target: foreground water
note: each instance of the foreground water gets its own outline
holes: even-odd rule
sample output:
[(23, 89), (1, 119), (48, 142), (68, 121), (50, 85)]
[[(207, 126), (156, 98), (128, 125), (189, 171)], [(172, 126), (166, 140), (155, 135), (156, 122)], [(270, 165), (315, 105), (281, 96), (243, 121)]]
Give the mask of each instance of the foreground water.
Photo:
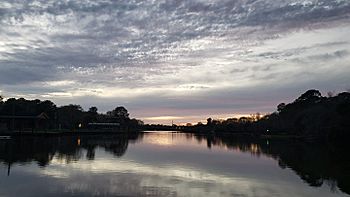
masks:
[(1, 164), (0, 185), (0, 196), (200, 196), (340, 196), (350, 196), (350, 157), (347, 150), (343, 148), (333, 147), (323, 143), (300, 142), (287, 140), (273, 140), (255, 139), (231, 136), (202, 136), (180, 133), (146, 133), (136, 135), (82, 136), (50, 137), (23, 137), (10, 140), (0, 140), (0, 160)]

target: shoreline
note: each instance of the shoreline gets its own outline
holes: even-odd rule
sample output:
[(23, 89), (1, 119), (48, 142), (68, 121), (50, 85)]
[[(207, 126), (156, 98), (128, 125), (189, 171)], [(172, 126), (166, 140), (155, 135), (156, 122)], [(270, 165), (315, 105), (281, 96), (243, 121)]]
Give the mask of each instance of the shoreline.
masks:
[(78, 135), (104, 135), (123, 134), (133, 134), (140, 133), (140, 131), (88, 131), (84, 130), (82, 131), (34, 131), (36, 132), (28, 131), (24, 131), (4, 132), (0, 132), (0, 136), (48, 136), (46, 137), (55, 136), (66, 136), (73, 135), (71, 136)]
[(124, 131), (108, 130), (81, 130), (71, 131), (65, 130), (63, 131), (33, 131), (35, 132), (29, 131), (12, 131), (0, 132), (0, 136), (9, 136), (13, 137), (18, 136), (38, 136), (42, 137), (61, 136), (89, 135), (113, 135), (130, 134), (149, 133), (174, 132), (174, 133), (178, 132), (198, 135), (209, 136), (227, 136), (246, 137), (250, 137), (264, 139), (289, 139), (306, 140), (310, 140), (323, 138), (319, 136), (309, 136), (287, 135), (278, 135), (274, 134), (266, 135), (258, 135), (248, 132), (236, 133), (222, 132), (224, 133), (204, 132), (193, 132), (183, 131), (173, 130), (175, 131), (154, 130), (150, 131), (146, 130)]

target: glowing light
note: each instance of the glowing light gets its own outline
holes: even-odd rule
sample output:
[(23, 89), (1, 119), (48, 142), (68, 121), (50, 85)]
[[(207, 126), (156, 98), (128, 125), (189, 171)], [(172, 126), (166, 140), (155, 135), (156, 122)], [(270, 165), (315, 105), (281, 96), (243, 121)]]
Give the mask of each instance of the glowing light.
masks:
[(172, 135), (166, 134), (161, 134), (157, 133), (157, 134), (146, 135), (143, 140), (148, 143), (157, 145), (166, 146), (174, 145), (173, 140), (171, 136)]
[(259, 152), (259, 148), (257, 144), (251, 144), (250, 149), (250, 151), (254, 154)]
[(143, 118), (146, 120), (177, 120), (182, 119), (185, 117), (171, 116), (159, 116), (155, 117), (151, 117)]

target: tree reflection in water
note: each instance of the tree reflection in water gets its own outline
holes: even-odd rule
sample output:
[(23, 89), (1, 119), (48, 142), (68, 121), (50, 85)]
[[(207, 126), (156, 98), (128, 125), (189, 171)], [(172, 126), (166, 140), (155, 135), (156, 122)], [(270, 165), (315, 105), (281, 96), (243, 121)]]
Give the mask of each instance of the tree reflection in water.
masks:
[(102, 147), (107, 151), (118, 157), (123, 156), (127, 149), (129, 141), (142, 137), (142, 134), (135, 134), (133, 135), (124, 135), (102, 136), (74, 136), (52, 137), (17, 137), (12, 140), (6, 140), (0, 141), (0, 161), (9, 166), (16, 163), (23, 164), (31, 162), (36, 162), (41, 167), (46, 167), (55, 156), (59, 160), (69, 163), (77, 161), (83, 157), (82, 151), (86, 149), (86, 158), (93, 161), (95, 154), (95, 149), (98, 147)]
[[(194, 139), (200, 142), (206, 142), (207, 148), (211, 148), (215, 147), (250, 153), (255, 156), (263, 155), (277, 160), (280, 167), (292, 169), (299, 177), (311, 186), (315, 187), (319, 187), (323, 184), (329, 184), (335, 191), (337, 186), (343, 192), (350, 194), (350, 156), (348, 153), (349, 147), (336, 145), (323, 142), (306, 142), (294, 140), (270, 139), (266, 139), (238, 136), (225, 135), (227, 136), (183, 134), (186, 140), (190, 140)], [(23, 164), (31, 162), (36, 162), (38, 166), (43, 167), (48, 166), (54, 157), (64, 162), (69, 163), (74, 162), (85, 157), (82, 153), (86, 152), (86, 159), (91, 160), (95, 160), (95, 148), (100, 147), (117, 157), (122, 157), (125, 153), (130, 143), (136, 142), (143, 139), (143, 134), (138, 134), (99, 136), (74, 136), (52, 137), (19, 137), (12, 140), (6, 140), (0, 141), (0, 162), (8, 166), (10, 174), (11, 165), (18, 163)]]
[(326, 141), (306, 141), (286, 139), (265, 139), (239, 136), (217, 136), (211, 135), (209, 136), (197, 135), (195, 136), (198, 141), (207, 140), (207, 147), (218, 146), (234, 150), (238, 150), (242, 152), (249, 152), (253, 155), (258, 156), (262, 154), (266, 156), (271, 157), (278, 161), (279, 166), (282, 168), (290, 168), (303, 180), (311, 186), (318, 187), (327, 184), (335, 191), (337, 185), (340, 190), (350, 195), (350, 156), (347, 151), (350, 150), (349, 145), (337, 145), (325, 142)]

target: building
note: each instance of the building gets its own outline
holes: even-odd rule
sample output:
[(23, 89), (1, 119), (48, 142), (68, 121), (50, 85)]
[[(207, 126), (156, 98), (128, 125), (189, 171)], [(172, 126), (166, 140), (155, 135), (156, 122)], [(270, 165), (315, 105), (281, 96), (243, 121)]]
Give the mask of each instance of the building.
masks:
[(26, 116), (8, 115), (4, 115), (0, 116), (0, 131), (32, 131), (32, 132), (36, 130), (47, 130), (49, 127), (49, 120), (50, 118), (43, 112), (36, 116)]
[(120, 123), (88, 123), (88, 128), (91, 129), (105, 129), (112, 130), (119, 129), (120, 127)]

